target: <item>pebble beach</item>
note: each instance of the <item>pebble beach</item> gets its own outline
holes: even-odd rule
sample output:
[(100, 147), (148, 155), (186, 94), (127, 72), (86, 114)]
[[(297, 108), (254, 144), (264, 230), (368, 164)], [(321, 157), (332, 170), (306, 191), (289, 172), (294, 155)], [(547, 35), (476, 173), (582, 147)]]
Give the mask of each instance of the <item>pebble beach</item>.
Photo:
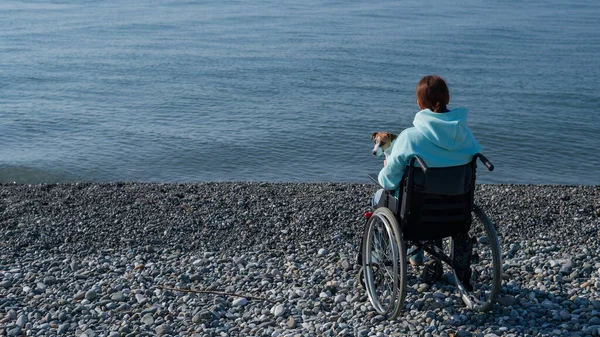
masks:
[(416, 270), (412, 270), (403, 314), (392, 322), (375, 313), (356, 278), (358, 267), (355, 262), (369, 201), (377, 187), (370, 184), (330, 183), (252, 183), (149, 184), (145, 183), (0, 185), (0, 335), (5, 336), (390, 336), (600, 336), (600, 242), (600, 186), (478, 185), (475, 199), (496, 225), (502, 248), (504, 277), (498, 302), (490, 312), (480, 313), (466, 309), (453, 285), (443, 280), (429, 286), (419, 283)]

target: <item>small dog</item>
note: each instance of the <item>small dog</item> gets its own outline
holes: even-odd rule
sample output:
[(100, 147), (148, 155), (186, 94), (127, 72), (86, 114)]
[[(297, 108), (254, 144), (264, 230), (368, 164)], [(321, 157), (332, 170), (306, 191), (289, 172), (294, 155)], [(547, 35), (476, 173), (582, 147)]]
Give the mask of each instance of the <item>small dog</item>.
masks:
[(374, 143), (374, 147), (371, 153), (375, 156), (380, 156), (385, 153), (387, 159), (388, 154), (387, 150), (391, 150), (391, 146), (393, 141), (397, 138), (397, 135), (392, 133), (386, 132), (375, 132), (370, 136)]

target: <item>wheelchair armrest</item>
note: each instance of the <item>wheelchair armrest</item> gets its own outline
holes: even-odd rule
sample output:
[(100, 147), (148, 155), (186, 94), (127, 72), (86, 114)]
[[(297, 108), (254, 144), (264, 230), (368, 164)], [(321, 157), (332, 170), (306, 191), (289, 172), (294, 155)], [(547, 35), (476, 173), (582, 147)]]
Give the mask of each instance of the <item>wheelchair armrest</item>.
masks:
[(382, 186), (379, 184), (378, 179), (378, 174), (372, 173), (370, 174), (368, 174), (368, 176), (372, 181), (374, 183), (378, 186), (383, 189), (387, 192), (393, 194), (391, 195), (395, 194), (396, 190), (395, 189), (391, 190), (386, 189)]
[(379, 186), (381, 186), (378, 181), (378, 174), (374, 173), (369, 173), (371, 174), (368, 174), (369, 179), (374, 183)]
[(493, 171), (494, 170), (494, 166), (485, 156), (480, 153), (478, 153), (474, 155), (474, 157), (475, 161), (478, 157), (480, 159), (483, 164), (487, 167), (489, 171)]
[(414, 155), (411, 159), (409, 163), (409, 166), (414, 167), (414, 164), (415, 160), (419, 163), (420, 167), (424, 174), (427, 171), (428, 167), (425, 163), (423, 159), (416, 155)]

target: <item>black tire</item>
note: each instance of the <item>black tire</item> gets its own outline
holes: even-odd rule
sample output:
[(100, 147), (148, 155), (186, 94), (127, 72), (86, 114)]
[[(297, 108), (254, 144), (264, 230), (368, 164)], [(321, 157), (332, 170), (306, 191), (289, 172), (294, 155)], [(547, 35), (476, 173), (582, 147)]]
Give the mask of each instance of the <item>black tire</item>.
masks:
[(374, 212), (367, 223), (367, 228), (363, 237), (362, 254), (362, 271), (365, 288), (370, 301), (374, 309), (380, 314), (391, 320), (396, 318), (402, 309), (406, 293), (407, 274), (406, 250), (396, 218), (388, 208), (381, 207)]
[(502, 267), (502, 261), (501, 248), (495, 228), (492, 222), (479, 206), (474, 205), (474, 215), (472, 224), (469, 233), (469, 237), (473, 239), (473, 247), (471, 261), (471, 268), (472, 272), (470, 282), (473, 287), (473, 290), (467, 290), (459, 280), (455, 271), (454, 274), (459, 292), (463, 301), (470, 309), (481, 312), (490, 310), (495, 303), (501, 287)]

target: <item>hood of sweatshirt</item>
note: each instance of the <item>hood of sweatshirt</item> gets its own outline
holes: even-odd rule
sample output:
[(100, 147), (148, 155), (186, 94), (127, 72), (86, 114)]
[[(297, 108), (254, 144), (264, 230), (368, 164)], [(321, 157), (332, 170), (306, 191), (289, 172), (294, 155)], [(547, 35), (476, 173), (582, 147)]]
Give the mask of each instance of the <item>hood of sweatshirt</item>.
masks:
[(428, 109), (421, 110), (416, 115), (414, 119), (413, 124), (417, 130), (421, 133), (430, 141), (437, 146), (447, 150), (454, 150), (463, 147), (466, 139), (471, 137), (471, 133), (466, 125), (467, 113), (467, 108), (456, 108), (444, 113), (436, 113)]

